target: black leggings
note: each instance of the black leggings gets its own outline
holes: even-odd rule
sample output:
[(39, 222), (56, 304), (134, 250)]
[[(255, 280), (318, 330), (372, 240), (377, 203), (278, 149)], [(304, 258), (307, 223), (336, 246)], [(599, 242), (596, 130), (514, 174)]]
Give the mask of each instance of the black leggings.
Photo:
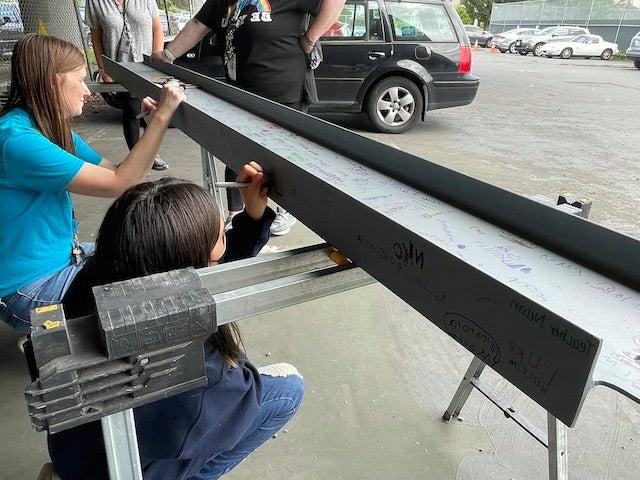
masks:
[(141, 112), (141, 101), (127, 93), (122, 93), (122, 103), (123, 107), (122, 112), (122, 119), (123, 133), (129, 150), (131, 150), (138, 141), (140, 137), (140, 133), (141, 121), (135, 117)]
[[(242, 196), (238, 188), (229, 188), (227, 191), (227, 196), (228, 210), (231, 212), (240, 212), (244, 207)], [(306, 106), (301, 101), (299, 102), (286, 103), (280, 102), (284, 105), (306, 113)], [(236, 177), (236, 173), (227, 166), (225, 169), (225, 181), (234, 181)]]

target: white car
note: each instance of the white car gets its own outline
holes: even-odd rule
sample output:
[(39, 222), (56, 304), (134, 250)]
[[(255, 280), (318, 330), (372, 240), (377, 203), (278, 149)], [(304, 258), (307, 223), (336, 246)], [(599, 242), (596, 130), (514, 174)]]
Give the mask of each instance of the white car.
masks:
[(567, 41), (548, 42), (542, 48), (542, 54), (550, 58), (554, 56), (559, 56), (565, 59), (575, 56), (590, 58), (593, 57), (599, 57), (603, 60), (608, 60), (615, 54), (619, 52), (618, 45), (614, 43), (608, 42), (598, 35), (579, 35)]

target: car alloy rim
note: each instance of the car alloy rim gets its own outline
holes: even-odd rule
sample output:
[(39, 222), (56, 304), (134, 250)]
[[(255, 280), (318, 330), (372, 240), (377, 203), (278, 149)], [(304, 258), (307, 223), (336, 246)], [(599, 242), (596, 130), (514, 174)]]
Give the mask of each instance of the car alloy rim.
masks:
[(381, 121), (390, 126), (397, 126), (402, 125), (408, 121), (413, 115), (415, 108), (415, 100), (410, 91), (402, 87), (390, 87), (381, 94), (377, 103), (377, 115)]
[(539, 45), (535, 47), (535, 53), (537, 56), (541, 56), (542, 52), (542, 45)]

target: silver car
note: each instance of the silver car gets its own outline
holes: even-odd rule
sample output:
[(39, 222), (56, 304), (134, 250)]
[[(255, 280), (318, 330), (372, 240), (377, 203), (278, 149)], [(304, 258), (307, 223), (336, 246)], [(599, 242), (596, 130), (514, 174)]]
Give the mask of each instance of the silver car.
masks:
[(516, 53), (515, 46), (517, 40), (528, 35), (532, 35), (540, 30), (536, 28), (517, 28), (497, 34), (493, 37), (494, 46), (503, 53), (509, 52), (510, 53)]
[(548, 27), (537, 33), (529, 37), (521, 38), (516, 44), (514, 49), (524, 56), (531, 52), (536, 56), (542, 56), (542, 49), (545, 44), (549, 42), (560, 41), (566, 41), (579, 35), (590, 34), (589, 30), (583, 27), (565, 26), (554, 26)]
[(640, 31), (632, 39), (629, 47), (626, 52), (627, 57), (633, 60), (636, 68), (640, 69)]

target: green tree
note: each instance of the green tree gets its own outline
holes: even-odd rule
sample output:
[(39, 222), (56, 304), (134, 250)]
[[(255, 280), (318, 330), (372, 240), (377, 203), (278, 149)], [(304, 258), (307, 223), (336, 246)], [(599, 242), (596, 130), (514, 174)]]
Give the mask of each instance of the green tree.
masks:
[(455, 7), (457, 12), (460, 17), (460, 18), (465, 25), (472, 24), (473, 20), (469, 14), (465, 6), (463, 5), (459, 5)]
[(484, 28), (488, 27), (490, 19), (492, 7), (494, 3), (510, 3), (516, 1), (526, 1), (524, 0), (463, 0), (463, 4), (471, 18), (471, 23), (477, 20), (479, 25)]

